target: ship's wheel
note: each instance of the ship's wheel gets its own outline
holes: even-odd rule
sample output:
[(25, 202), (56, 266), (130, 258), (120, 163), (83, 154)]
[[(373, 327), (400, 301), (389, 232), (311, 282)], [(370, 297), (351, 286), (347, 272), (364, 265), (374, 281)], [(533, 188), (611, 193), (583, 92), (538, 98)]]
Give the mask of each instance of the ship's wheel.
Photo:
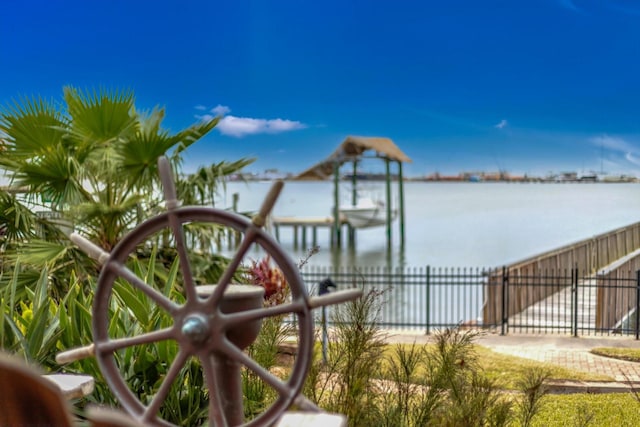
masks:
[[(275, 203), (283, 184), (279, 182), (274, 185), (264, 202), (260, 212), (251, 220), (235, 213), (207, 207), (179, 207), (169, 162), (161, 157), (159, 164), (167, 211), (144, 222), (129, 233), (108, 253), (80, 235), (73, 234), (71, 240), (103, 265), (94, 299), (92, 327), (94, 343), (89, 346), (59, 354), (57, 360), (63, 363), (94, 355), (105, 379), (127, 413), (146, 425), (169, 426), (173, 425), (161, 417), (161, 409), (180, 375), (194, 360), (201, 365), (202, 382), (208, 391), (208, 424), (215, 427), (271, 425), (292, 405), (303, 411), (320, 411), (313, 403), (300, 394), (312, 357), (314, 335), (313, 308), (355, 299), (360, 295), (360, 290), (346, 290), (310, 299), (296, 265), (271, 236), (263, 230), (264, 223)], [(231, 229), (241, 234), (242, 238), (238, 247), (215, 286), (203, 286), (195, 283), (185, 230), (187, 226), (204, 224)], [(296, 327), (297, 354), (289, 375), (284, 379), (264, 368), (243, 351), (258, 335), (262, 319), (293, 314)], [(138, 398), (139, 390), (131, 390), (128, 380), (132, 374), (119, 364), (116, 355), (139, 346), (153, 346), (167, 342), (177, 343), (178, 349), (171, 360), (162, 361), (169, 366), (153, 396), (143, 402)], [(231, 284), (248, 253), (256, 244), (277, 264), (290, 288), (290, 297), (283, 305), (263, 306), (263, 288), (255, 286)], [(114, 336), (112, 304), (114, 298), (122, 298), (116, 291), (124, 282), (134, 293), (141, 294), (162, 313), (165, 321), (158, 321), (158, 328), (135, 336)], [(177, 295), (143, 277), (129, 262), (134, 253), (150, 246), (149, 241), (156, 241), (162, 233), (164, 243), (174, 247), (178, 257), (182, 291)], [(244, 420), (240, 371), (249, 371), (258, 377), (275, 393), (274, 402), (252, 420)], [(151, 384), (139, 384), (147, 388)]]

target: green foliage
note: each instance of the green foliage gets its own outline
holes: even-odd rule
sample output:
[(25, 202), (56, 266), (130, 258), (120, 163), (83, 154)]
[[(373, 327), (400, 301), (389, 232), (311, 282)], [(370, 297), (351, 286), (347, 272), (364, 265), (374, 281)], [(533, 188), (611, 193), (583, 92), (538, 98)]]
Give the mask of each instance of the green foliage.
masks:
[[(50, 286), (55, 297), (64, 294), (69, 286), (68, 278), (73, 268), (81, 276), (96, 276), (97, 270), (94, 262), (74, 252), (67, 236), (68, 230), (74, 229), (108, 252), (133, 227), (158, 211), (162, 205), (157, 161), (160, 156), (169, 157), (176, 176), (180, 177), (181, 153), (212, 130), (218, 122), (218, 118), (198, 122), (176, 133), (170, 133), (161, 126), (166, 113), (160, 107), (144, 113), (136, 110), (133, 92), (101, 89), (85, 91), (71, 87), (64, 87), (63, 102), (36, 98), (23, 98), (0, 110), (0, 131), (3, 135), (3, 154), (0, 158), (0, 168), (6, 171), (14, 187), (21, 192), (25, 203), (19, 202), (11, 193), (0, 193), (0, 227), (3, 231), (0, 246), (6, 251), (1, 268), (6, 273), (0, 281), (0, 289), (8, 284), (7, 277), (19, 274), (19, 285), (30, 279), (29, 288), (35, 285), (32, 272), (48, 268), (51, 279)], [(252, 160), (240, 160), (236, 162), (221, 162), (209, 168), (210, 173), (184, 177), (178, 181), (179, 196), (189, 203), (210, 205), (214, 194), (225, 174), (234, 172), (249, 164)], [(25, 206), (37, 205), (52, 211), (48, 218), (39, 216)], [(200, 236), (200, 230), (194, 229), (194, 241), (210, 242), (204, 253), (210, 253), (211, 235)], [(17, 270), (14, 265), (19, 257), (23, 268)], [(46, 243), (34, 244), (37, 239)]]
[(453, 329), (441, 330), (434, 335), (434, 343), (426, 346), (414, 345), (397, 345), (385, 353), (384, 337), (377, 323), (378, 316), (384, 293), (374, 291), (366, 294), (359, 300), (336, 307), (332, 317), (331, 339), (328, 344), (326, 364), (317, 353), (305, 385), (304, 393), (325, 410), (347, 415), (349, 426), (355, 427), (374, 425), (393, 427), (454, 426), (494, 426), (529, 425), (543, 407), (541, 403), (545, 393), (544, 382), (547, 377), (546, 371), (535, 369), (519, 380), (521, 395), (506, 395), (495, 381), (486, 376), (479, 362), (474, 341), (478, 333)]
[(573, 427), (586, 427), (591, 426), (595, 417), (595, 412), (590, 408), (588, 404), (584, 402), (580, 402), (577, 406), (576, 414), (571, 421), (572, 421), (570, 425)]
[(524, 397), (518, 402), (520, 418), (520, 422), (523, 427), (529, 427), (535, 417), (541, 409), (542, 397), (548, 392), (544, 382), (549, 378), (550, 373), (542, 369), (535, 369), (528, 372), (526, 376), (522, 377), (519, 383), (519, 387), (522, 392)]
[[(99, 265), (71, 243), (67, 234), (73, 229), (109, 252), (133, 227), (163, 209), (157, 161), (160, 156), (167, 156), (178, 180), (179, 197), (193, 205), (210, 205), (225, 175), (245, 167), (251, 160), (216, 163), (197, 179), (180, 174), (181, 153), (213, 129), (219, 119), (200, 121), (174, 134), (163, 129), (164, 109), (156, 108), (147, 112), (136, 111), (133, 91), (83, 90), (66, 86), (62, 102), (38, 98), (23, 98), (0, 110), (0, 132), (3, 136), (0, 167), (7, 172), (14, 190), (0, 192), (0, 347), (52, 370), (61, 369), (54, 361), (56, 352), (90, 344), (93, 338), (91, 309)], [(172, 318), (142, 292), (124, 280), (117, 279), (108, 304), (109, 336), (113, 338), (139, 335), (172, 325)], [(114, 352), (115, 358), (124, 379), (141, 402), (148, 403), (166, 376), (178, 351), (177, 343), (169, 340)], [(127, 261), (128, 268), (146, 283), (179, 303), (183, 299), (181, 282), (171, 230), (164, 230), (138, 246)], [(177, 376), (159, 415), (175, 423), (198, 425), (206, 418), (208, 395), (202, 383), (202, 367), (193, 359)], [(212, 252), (211, 244), (224, 230), (212, 224), (185, 224), (187, 248), (196, 283), (216, 283), (228, 260)], [(96, 391), (88, 398), (100, 404), (117, 405), (116, 401), (103, 379), (96, 360), (86, 359), (64, 367), (65, 371), (93, 375), (96, 379)], [(46, 215), (33, 211), (47, 209)]]
[[(92, 321), (97, 314), (91, 311), (99, 266), (70, 242), (67, 234), (74, 229), (106, 251), (110, 251), (133, 227), (164, 209), (157, 163), (160, 155), (169, 158), (182, 204), (212, 206), (226, 175), (239, 171), (254, 160), (223, 161), (201, 168), (193, 175), (180, 174), (181, 153), (217, 126), (218, 118), (200, 121), (174, 134), (163, 129), (164, 109), (137, 112), (133, 91), (83, 90), (66, 86), (62, 102), (38, 98), (23, 98), (0, 110), (0, 132), (3, 136), (0, 167), (7, 172), (14, 190), (22, 194), (19, 200), (13, 192), (0, 191), (0, 348), (53, 370), (61, 369), (53, 360), (57, 352), (90, 344), (93, 339)], [(108, 335), (112, 338), (137, 336), (171, 326), (174, 319), (144, 293), (123, 279), (116, 279), (108, 304)], [(179, 350), (175, 342), (169, 340), (115, 351), (114, 357), (125, 382), (143, 404), (149, 403), (167, 376)], [(163, 230), (140, 244), (126, 261), (129, 269), (146, 283), (179, 304), (184, 301), (172, 230)], [(199, 361), (188, 360), (173, 382), (159, 415), (170, 422), (192, 426), (202, 424), (208, 413), (208, 397)], [(216, 283), (229, 260), (212, 252), (212, 244), (228, 231), (216, 224), (192, 222), (183, 226), (191, 270), (196, 284)], [(265, 330), (250, 351), (267, 366), (273, 366), (275, 350), (282, 337), (290, 333), (279, 319), (266, 319)], [(96, 390), (88, 399), (100, 404), (117, 405), (94, 359), (85, 359), (64, 367), (64, 371), (91, 375), (96, 378)], [(273, 399), (275, 392), (267, 389), (247, 407), (261, 407)], [(48, 215), (37, 214), (44, 207)]]
[[(290, 367), (278, 366), (280, 350), (286, 340), (296, 334), (296, 329), (294, 325), (286, 322), (283, 315), (262, 319), (260, 331), (256, 339), (246, 350), (247, 354), (256, 361), (259, 365), (284, 379), (288, 373)], [(264, 306), (267, 307), (286, 303), (290, 296), (290, 288), (282, 272), (278, 267), (271, 264), (269, 255), (259, 261), (253, 261), (243, 273), (242, 282), (260, 286), (264, 289)], [(251, 419), (263, 412), (279, 397), (276, 391), (261, 379), (259, 375), (249, 369), (243, 369), (242, 375), (243, 405), (246, 419)]]
[(43, 365), (53, 365), (53, 354), (56, 344), (61, 333), (57, 316), (57, 307), (47, 296), (47, 270), (43, 270), (36, 285), (35, 289), (26, 291), (26, 298), (17, 303), (17, 281), (13, 280), (11, 286), (4, 289), (0, 303), (3, 308), (0, 324), (0, 343), (4, 349), (21, 356), (27, 360)]
[(402, 426), (424, 426), (428, 425), (444, 397), (436, 387), (424, 387), (422, 367), (424, 358), (424, 349), (414, 344), (408, 347), (400, 345), (396, 345), (391, 356), (387, 358), (388, 366), (388, 380), (382, 390), (381, 399), (383, 409), (381, 413), (382, 425), (387, 427)]
[[(435, 335), (433, 346), (397, 345), (385, 353), (384, 337), (376, 323), (379, 306), (384, 294), (373, 292), (356, 301), (335, 308), (332, 318), (334, 322), (326, 365), (321, 359), (318, 352), (305, 386), (305, 394), (326, 410), (348, 414), (350, 426), (545, 426), (636, 425), (638, 421), (636, 400), (630, 394), (614, 395), (546, 396), (544, 384), (549, 373), (543, 369), (530, 369), (517, 382), (521, 394), (503, 394), (494, 381), (485, 376), (474, 344), (475, 332), (444, 329)], [(70, 275), (68, 292), (56, 301), (47, 296), (47, 270), (42, 270), (35, 288), (26, 288), (21, 301), (16, 276), (10, 278), (11, 285), (0, 291), (0, 343), (4, 349), (51, 369), (60, 369), (52, 359), (57, 352), (92, 343), (92, 305), (95, 279)], [(124, 378), (141, 402), (147, 404), (157, 391), (177, 354), (177, 345), (171, 341), (162, 341), (153, 345), (135, 346), (116, 352), (116, 361)], [(113, 338), (138, 335), (170, 326), (172, 319), (144, 294), (122, 280), (115, 284), (109, 306), (109, 335)], [(196, 360), (190, 360), (177, 377), (161, 410), (161, 416), (171, 422), (184, 426), (201, 425), (207, 418), (208, 394), (202, 380), (202, 368)], [(292, 335), (292, 327), (275, 317), (264, 320), (260, 336), (247, 350), (248, 354), (262, 366), (279, 376), (286, 377), (288, 366), (279, 360), (279, 350), (286, 338)], [(141, 259), (132, 258), (128, 267), (146, 283), (179, 303), (183, 301), (178, 264), (148, 263), (147, 259), (157, 259), (157, 251), (153, 249)], [(251, 417), (261, 412), (277, 398), (277, 393), (249, 370), (242, 370), (245, 415)], [(93, 375), (96, 379), (96, 390), (86, 400), (110, 406), (118, 406), (117, 401), (107, 386), (95, 360), (88, 358), (63, 367), (65, 372)]]
[(185, 204), (191, 204), (200, 203), (215, 206), (215, 197), (224, 186), (225, 182), (221, 178), (230, 175), (239, 171), (254, 161), (254, 159), (243, 159), (233, 162), (224, 161), (205, 167), (200, 167), (195, 173), (187, 175), (183, 179), (179, 181), (177, 188), (178, 193)]
[(501, 399), (497, 386), (485, 376), (479, 367), (477, 356), (474, 350), (473, 341), (477, 334), (472, 331), (461, 331), (457, 329), (447, 329), (435, 334), (435, 347), (427, 347), (425, 353), (426, 385), (432, 393), (438, 391), (445, 397), (432, 418), (431, 425), (471, 425), (476, 426), (495, 425), (498, 420), (504, 420), (504, 416), (507, 409), (508, 402)]
[(129, 90), (125, 91), (94, 90), (90, 92), (71, 87), (65, 87), (63, 91), (68, 115), (71, 119), (71, 133), (75, 139), (80, 141), (81, 159), (92, 154), (88, 147), (94, 147), (96, 140), (100, 142), (99, 146), (106, 149), (105, 144), (118, 138), (124, 139), (134, 132), (136, 127), (136, 119), (132, 112), (134, 105), (134, 97), (133, 92)]
[[(43, 270), (41, 284), (34, 292), (28, 294), (30, 303), (15, 303), (14, 285), (3, 290), (2, 315), (0, 325), (0, 342), (4, 351), (9, 351), (26, 359), (53, 370), (60, 370), (54, 359), (57, 352), (87, 345), (92, 343), (92, 321), (95, 314), (91, 310), (95, 282), (91, 279), (83, 285), (76, 277), (72, 277), (68, 293), (58, 302), (46, 297), (47, 272)], [(177, 356), (178, 344), (170, 340), (147, 345), (129, 347), (115, 353), (115, 358), (123, 379), (141, 402), (148, 404), (167, 375), (171, 362)], [(107, 316), (109, 320), (109, 337), (116, 338), (136, 336), (171, 326), (173, 322), (172, 318), (140, 291), (123, 281), (118, 281), (114, 286)], [(189, 426), (202, 424), (207, 417), (208, 395), (203, 386), (202, 368), (197, 361), (193, 360), (188, 363), (175, 380), (160, 414), (165, 419), (176, 424)], [(87, 358), (64, 367), (65, 372), (90, 375), (96, 379), (96, 389), (86, 400), (117, 407), (118, 402), (106, 383), (95, 359)], [(178, 261), (169, 269), (163, 289), (158, 289), (179, 303), (184, 302), (178, 279)], [(152, 287), (157, 288), (158, 282), (154, 265), (148, 265), (133, 259), (130, 269)]]
[[(0, 118), (0, 128), (11, 138), (5, 138), (5, 148), (12, 152), (12, 156), (0, 156), (0, 165), (11, 170), (20, 163), (23, 159), (30, 158), (35, 154), (40, 155), (44, 154), (61, 143), (65, 135), (64, 128), (66, 124), (66, 120), (53, 101), (44, 99), (40, 97), (23, 98), (6, 107)], [(6, 132), (11, 128), (11, 133)]]
[(380, 367), (383, 359), (384, 338), (376, 321), (379, 315), (379, 297), (383, 294), (379, 291), (372, 290), (359, 299), (332, 308), (332, 325), (331, 338), (327, 346), (327, 359), (325, 364), (318, 356), (307, 381), (305, 389), (311, 399), (328, 411), (346, 415), (350, 425), (376, 425), (379, 420), (377, 403), (378, 387), (375, 380), (377, 374), (376, 370)]
[(3, 230), (0, 234), (0, 249), (7, 250), (10, 242), (20, 241), (29, 238), (33, 236), (34, 224), (37, 223), (37, 216), (33, 213), (25, 206), (16, 199), (15, 195), (0, 189), (0, 230)]
[[(284, 377), (287, 369), (278, 366), (278, 359), (281, 346), (287, 338), (295, 334), (294, 326), (284, 322), (281, 316), (263, 319), (260, 333), (255, 341), (246, 350), (248, 355), (264, 368)], [(276, 400), (278, 396), (275, 390), (267, 384), (252, 370), (244, 369), (242, 375), (243, 405), (246, 419), (251, 419), (262, 412)]]

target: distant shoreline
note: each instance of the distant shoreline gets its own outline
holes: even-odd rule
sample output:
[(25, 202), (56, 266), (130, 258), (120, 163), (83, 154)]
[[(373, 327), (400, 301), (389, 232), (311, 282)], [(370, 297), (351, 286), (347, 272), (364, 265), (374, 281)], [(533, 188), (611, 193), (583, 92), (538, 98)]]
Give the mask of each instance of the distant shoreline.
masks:
[[(480, 179), (476, 180), (472, 179), (438, 179), (419, 177), (404, 177), (403, 182), (445, 183), (459, 184), (461, 183), (484, 184), (504, 183), (523, 184), (608, 184), (635, 184), (640, 183), (640, 179), (633, 177), (620, 177), (597, 180), (585, 180), (577, 179), (571, 180), (538, 178), (518, 179)], [(245, 176), (241, 177), (231, 177), (228, 182), (272, 182), (280, 179), (291, 182), (323, 182), (319, 181), (297, 180), (293, 177), (250, 177)], [(385, 182), (385, 178), (359, 178), (357, 182)], [(340, 179), (341, 182), (351, 182), (351, 178), (343, 178)], [(398, 177), (393, 175), (390, 180), (397, 183)]]
[[(551, 173), (545, 177), (524, 175), (512, 175), (505, 171), (497, 172), (483, 172), (462, 172), (456, 175), (446, 175), (438, 173), (422, 176), (403, 176), (403, 182), (407, 182), (470, 183), (494, 183), (498, 182), (515, 183), (638, 183), (640, 179), (632, 175), (611, 175), (593, 172), (580, 174), (573, 172)], [(279, 179), (290, 181), (296, 181), (297, 174), (275, 170), (267, 170), (263, 173), (239, 173), (230, 177), (229, 181), (273, 181)], [(354, 180), (359, 181), (386, 182), (387, 176), (383, 173), (358, 173), (354, 174), (342, 174), (339, 180), (349, 182)], [(398, 181), (399, 175), (395, 173), (388, 176), (392, 181)]]

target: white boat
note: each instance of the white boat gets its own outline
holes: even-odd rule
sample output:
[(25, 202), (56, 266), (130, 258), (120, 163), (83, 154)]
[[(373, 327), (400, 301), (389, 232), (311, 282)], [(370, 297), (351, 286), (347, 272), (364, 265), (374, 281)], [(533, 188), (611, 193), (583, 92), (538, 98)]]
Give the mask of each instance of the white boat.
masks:
[[(367, 197), (363, 198), (359, 198), (357, 204), (340, 205), (339, 208), (340, 213), (353, 228), (365, 228), (385, 225), (387, 212), (386, 205), (383, 201), (377, 200)], [(397, 215), (397, 210), (392, 210), (391, 220), (393, 221)]]

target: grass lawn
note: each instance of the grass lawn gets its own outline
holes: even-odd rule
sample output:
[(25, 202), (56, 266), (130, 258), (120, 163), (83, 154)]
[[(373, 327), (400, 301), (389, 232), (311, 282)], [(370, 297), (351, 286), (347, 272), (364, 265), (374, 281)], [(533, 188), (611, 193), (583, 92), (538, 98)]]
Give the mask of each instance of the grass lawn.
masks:
[[(542, 408), (533, 421), (532, 427), (539, 427), (560, 426), (564, 427), (579, 426), (640, 426), (640, 404), (632, 393), (592, 394), (581, 394), (549, 394), (543, 397)], [(522, 377), (523, 373), (530, 369), (543, 367), (550, 375), (549, 379), (560, 380), (591, 381), (612, 381), (612, 377), (568, 369), (549, 364), (497, 353), (488, 348), (476, 344), (474, 348), (482, 370), (488, 377), (497, 381), (501, 388), (514, 389), (518, 378)], [(388, 345), (385, 350), (387, 355), (391, 355), (394, 345)], [(624, 350), (623, 354), (629, 354), (629, 349), (613, 349)], [(399, 344), (408, 348), (411, 344)], [(520, 425), (516, 420), (514, 426)]]
[[(534, 368), (543, 368), (550, 374), (549, 379), (560, 380), (587, 381), (613, 381), (614, 379), (610, 376), (573, 370), (547, 363), (540, 362), (524, 358), (502, 354), (485, 347), (479, 345), (475, 345), (474, 350), (477, 355), (480, 366), (484, 373), (491, 379), (497, 381), (501, 388), (509, 389), (513, 389), (518, 378), (522, 377), (523, 373)], [(392, 355), (394, 346), (400, 345), (408, 349), (412, 344), (394, 344), (392, 345), (387, 345), (385, 351), (388, 356)], [(427, 347), (433, 344), (426, 344)]]
[(635, 399), (633, 395), (628, 393), (621, 393), (617, 394), (581, 394), (559, 395), (548, 395), (543, 398), (542, 408), (532, 424), (536, 427), (569, 426), (594, 426), (629, 427), (640, 425), (640, 405)]
[(617, 348), (599, 347), (591, 350), (591, 353), (598, 355), (622, 360), (636, 362), (640, 362), (640, 348)]
[[(464, 394), (470, 390), (455, 386), (456, 398), (463, 397), (457, 402), (453, 397), (439, 405), (440, 409), (450, 410), (446, 405), (455, 402), (452, 412), (445, 413), (453, 419), (461, 413), (456, 410), (472, 411), (477, 408), (487, 411), (498, 407), (480, 407), (475, 398), (478, 394), (491, 390), (499, 401), (513, 403), (503, 420), (508, 420), (508, 426), (520, 427), (520, 417), (535, 413), (531, 426), (591, 427), (596, 426), (640, 426), (640, 396), (632, 393), (605, 393), (547, 394), (542, 396), (539, 411), (532, 410), (528, 412), (526, 402), (535, 401), (540, 379), (572, 381), (616, 381), (612, 376), (580, 371), (546, 363), (496, 352), (475, 342), (464, 340), (468, 337), (454, 333), (450, 337), (442, 336), (432, 344), (389, 344), (382, 347), (384, 357), (372, 366), (373, 379), (397, 380), (402, 384), (409, 382), (427, 385), (430, 372), (436, 374), (436, 387), (442, 387), (442, 375), (457, 375), (446, 366), (466, 366), (481, 378), (491, 379), (494, 385), (484, 389), (471, 389), (471, 394)], [(597, 349), (592, 353), (631, 360), (640, 361), (640, 349), (616, 349)], [(411, 423), (414, 418), (407, 418), (408, 426), (419, 427)], [(444, 393), (449, 392), (445, 384)], [(473, 411), (463, 413), (474, 415)], [(523, 394), (522, 389), (530, 392)], [(456, 377), (457, 382), (462, 377)]]

